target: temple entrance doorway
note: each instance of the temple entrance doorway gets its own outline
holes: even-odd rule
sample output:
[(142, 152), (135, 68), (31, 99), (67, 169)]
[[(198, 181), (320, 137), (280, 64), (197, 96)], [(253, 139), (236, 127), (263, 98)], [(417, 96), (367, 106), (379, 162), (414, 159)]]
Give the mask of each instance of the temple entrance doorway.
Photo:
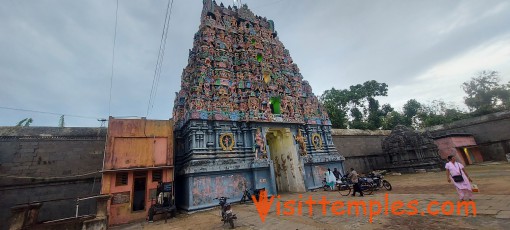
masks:
[(289, 128), (271, 128), (267, 131), (266, 136), (267, 144), (269, 148), (270, 157), (273, 162), (274, 166), (276, 185), (278, 193), (283, 192), (306, 192), (304, 180), (302, 173), (300, 170), (300, 164), (299, 157), (292, 134)]

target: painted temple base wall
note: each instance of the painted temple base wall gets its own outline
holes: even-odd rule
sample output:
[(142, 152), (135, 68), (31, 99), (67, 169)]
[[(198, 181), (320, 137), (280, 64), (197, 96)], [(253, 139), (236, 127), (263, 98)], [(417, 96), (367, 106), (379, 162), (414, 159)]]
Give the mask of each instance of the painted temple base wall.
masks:
[(315, 189), (319, 188), (323, 186), (322, 182), (325, 177), (325, 172), (327, 172), (329, 167), (333, 173), (334, 168), (337, 168), (339, 172), (340, 170), (341, 175), (344, 175), (344, 170), (345, 172), (343, 161), (330, 161), (332, 162), (314, 163), (306, 164), (304, 165), (305, 171), (305, 180), (306, 188), (309, 190)]
[(189, 174), (179, 176), (177, 191), (177, 207), (186, 211), (194, 211), (218, 206), (218, 200), (213, 199), (221, 196), (228, 197), (228, 202), (234, 203), (240, 201), (246, 188), (253, 194), (253, 189), (258, 189), (265, 188), (269, 195), (274, 195), (275, 191), (270, 174), (270, 167), (262, 167), (239, 170), (235, 170), (211, 172)]
[(239, 202), (246, 187), (252, 193), (254, 189), (265, 188), (269, 195), (290, 192), (297, 192), (302, 193), (321, 186), (325, 171), (336, 168), (343, 173), (344, 169), (343, 164), (345, 158), (338, 153), (333, 143), (330, 126), (311, 124), (304, 125), (300, 124), (266, 123), (223, 121), (192, 120), (176, 132), (177, 141), (176, 162), (178, 175), (176, 200), (178, 208), (188, 211), (194, 211), (217, 206), (219, 202), (213, 198), (224, 196), (229, 198), (229, 202)]

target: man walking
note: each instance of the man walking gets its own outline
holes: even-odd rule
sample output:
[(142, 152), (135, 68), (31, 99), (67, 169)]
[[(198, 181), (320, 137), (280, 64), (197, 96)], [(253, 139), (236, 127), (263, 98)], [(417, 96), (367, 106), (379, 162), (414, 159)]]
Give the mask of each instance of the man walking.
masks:
[(352, 168), (351, 167), (351, 171), (349, 175), (350, 180), (354, 183), (354, 187), (353, 185), (354, 190), (352, 196), (354, 197), (357, 191), (358, 192), (359, 192), (361, 197), (364, 196), (362, 191), (361, 189), (361, 185), (360, 185), (357, 172)]

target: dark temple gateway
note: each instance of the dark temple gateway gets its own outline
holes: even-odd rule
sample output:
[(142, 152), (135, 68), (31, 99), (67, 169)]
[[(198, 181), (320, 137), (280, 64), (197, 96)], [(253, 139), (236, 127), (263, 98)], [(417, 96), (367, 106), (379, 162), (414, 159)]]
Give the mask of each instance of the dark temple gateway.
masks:
[(402, 125), (399, 125), (394, 128), (389, 136), (383, 140), (382, 145), (383, 152), (388, 154), (389, 162), (391, 164), (389, 168), (393, 171), (410, 172), (414, 172), (418, 169), (431, 170), (431, 169), (438, 170), (444, 168), (444, 162), (440, 157), (438, 148), (431, 136), (429, 132), (422, 133), (412, 130)]
[(331, 133), (331, 125), (327, 113), (314, 94), (308, 82), (303, 80), (298, 68), (278, 38), (272, 21), (253, 14), (246, 5), (239, 7), (225, 7), (209, 0), (204, 0), (200, 27), (194, 38), (193, 49), (189, 51), (188, 64), (182, 74), (181, 89), (176, 95), (173, 113), (176, 132), (176, 158), (179, 207), (189, 211), (205, 208), (217, 205), (213, 198), (225, 195), (235, 201), (242, 197), (244, 189), (258, 189), (265, 188), (269, 194), (276, 194), (280, 192), (302, 192), (322, 186), (322, 179), (327, 168), (343, 170), (344, 157), (339, 154), (333, 144)]

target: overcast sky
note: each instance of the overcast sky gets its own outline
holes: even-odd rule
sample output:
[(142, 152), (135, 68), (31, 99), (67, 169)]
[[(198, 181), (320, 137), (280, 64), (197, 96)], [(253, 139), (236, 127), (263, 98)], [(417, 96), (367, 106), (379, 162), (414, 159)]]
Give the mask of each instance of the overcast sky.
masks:
[[(289, 51), (305, 79), (309, 81), (315, 94), (319, 95), (332, 87), (341, 89), (370, 80), (388, 83), (390, 95), (378, 99), (383, 103), (389, 103), (398, 109), (408, 100), (413, 98), (425, 103), (438, 98), (462, 106), (464, 93), (459, 86), (484, 68), (499, 71), (504, 82), (510, 81), (510, 2), (493, 0), (475, 1), (413, 0), (372, 1), (354, 0), (349, 1), (311, 0), (243, 0), (255, 13), (273, 20), (280, 39)], [(99, 126), (98, 118), (133, 116), (146, 116), (149, 98), (157, 59), (167, 2), (163, 0), (141, 1), (119, 0), (117, 32), (114, 63), (111, 108), (109, 113), (109, 101), (115, 21), (116, 0), (61, 1), (47, 0), (3, 0), (0, 9), (0, 107), (34, 110), (60, 114), (85, 116), (90, 118), (65, 117), (66, 126)], [(175, 94), (179, 89), (182, 70), (187, 65), (188, 51), (192, 46), (194, 33), (198, 30), (203, 0), (174, 0), (164, 59), (154, 105), (149, 114), (149, 119), (166, 119), (171, 118)], [(33, 118), (32, 126), (58, 126), (59, 115), (0, 109), (0, 126), (10, 126), (27, 117)], [(228, 6), (233, 1), (223, 1)]]

